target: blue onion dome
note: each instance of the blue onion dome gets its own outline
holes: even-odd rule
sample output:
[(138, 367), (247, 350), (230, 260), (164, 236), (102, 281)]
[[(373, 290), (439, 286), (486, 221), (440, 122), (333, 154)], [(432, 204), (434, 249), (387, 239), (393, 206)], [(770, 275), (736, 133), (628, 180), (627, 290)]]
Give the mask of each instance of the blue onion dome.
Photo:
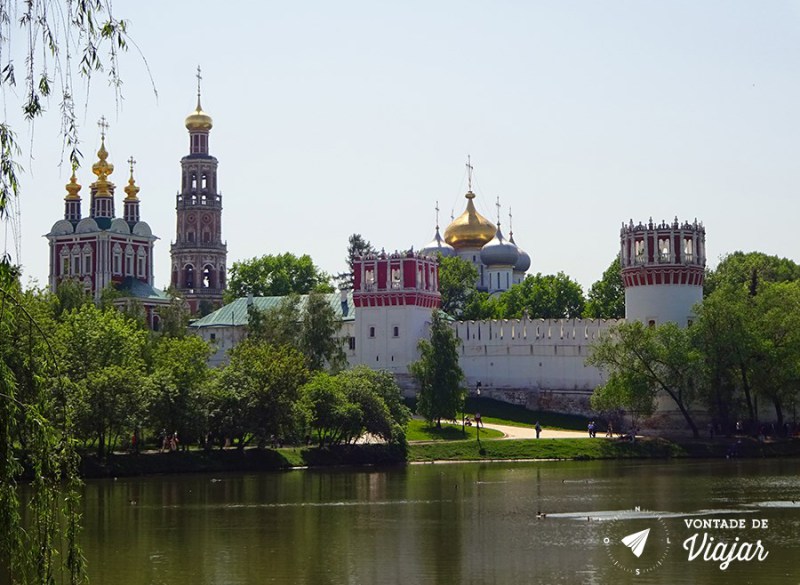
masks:
[(514, 242), (513, 232), (510, 232), (509, 242), (516, 246), (519, 254), (518, 260), (514, 266), (514, 272), (527, 272), (531, 265), (531, 259), (530, 255), (517, 245), (515, 241)]
[(451, 257), (456, 255), (455, 248), (444, 241), (440, 234), (438, 226), (437, 225), (434, 239), (425, 246), (420, 252), (421, 254), (433, 257), (440, 253), (444, 257)]
[(487, 266), (502, 265), (515, 266), (519, 258), (519, 252), (516, 245), (505, 239), (498, 224), (495, 237), (482, 247), (480, 255), (482, 263)]

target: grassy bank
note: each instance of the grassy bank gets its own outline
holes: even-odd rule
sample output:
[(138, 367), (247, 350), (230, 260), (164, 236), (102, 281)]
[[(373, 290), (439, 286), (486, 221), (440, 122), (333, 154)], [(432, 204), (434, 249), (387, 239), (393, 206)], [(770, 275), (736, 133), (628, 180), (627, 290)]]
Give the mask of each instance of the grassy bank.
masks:
[(663, 458), (687, 456), (686, 451), (679, 445), (663, 439), (644, 439), (632, 444), (628, 442), (585, 438), (587, 439), (558, 439), (481, 441), (480, 447), (476, 441), (466, 441), (430, 444), (412, 444), (409, 448), (409, 460), (415, 462), (441, 460), (453, 461), (464, 460), (499, 459), (503, 460), (526, 459), (551, 459), (572, 460), (636, 458)]

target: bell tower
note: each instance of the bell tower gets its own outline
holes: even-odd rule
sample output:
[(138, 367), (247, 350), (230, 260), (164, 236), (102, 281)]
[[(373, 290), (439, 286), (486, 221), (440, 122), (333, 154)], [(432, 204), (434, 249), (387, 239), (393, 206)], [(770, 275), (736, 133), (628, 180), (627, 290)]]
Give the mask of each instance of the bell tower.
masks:
[(190, 153), (181, 159), (181, 189), (176, 198), (177, 225), (175, 242), (171, 246), (172, 271), (171, 284), (181, 298), (188, 303), (192, 313), (206, 314), (222, 305), (222, 296), (226, 283), (226, 267), (227, 245), (223, 242), (221, 232), (222, 200), (217, 181), (217, 159), (209, 154), (209, 136), (213, 123), (211, 117), (202, 110), (200, 100), (200, 67), (197, 72), (197, 105), (195, 110), (186, 117), (185, 124), (189, 134)]

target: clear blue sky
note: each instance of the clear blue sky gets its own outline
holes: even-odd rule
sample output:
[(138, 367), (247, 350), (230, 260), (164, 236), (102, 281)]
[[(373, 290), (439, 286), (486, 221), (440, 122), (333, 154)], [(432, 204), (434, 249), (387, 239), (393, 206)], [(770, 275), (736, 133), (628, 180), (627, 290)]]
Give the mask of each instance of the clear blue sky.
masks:
[[(154, 96), (144, 63), (133, 50), (122, 58), (123, 100), (120, 108), (99, 76), (81, 116), (85, 165), (79, 172), (87, 215), (90, 170), (100, 140), (96, 122), (102, 113), (110, 119), (107, 144), (113, 162), (119, 215), (129, 156), (135, 156), (143, 217), (161, 239), (156, 244), (156, 286), (166, 286), (169, 279), (169, 245), (175, 235), (174, 197), (179, 187), (180, 159), (189, 149), (183, 118), (195, 107), (195, 66), (203, 67), (203, 107), (215, 119), (209, 148), (219, 160), (219, 182), (223, 196), (223, 235), (229, 246), (228, 262), (269, 253), (307, 253), (328, 273), (343, 270), (347, 237), (356, 231), (386, 251), (424, 246), (433, 236), (435, 200), (442, 207), (441, 229), (464, 209), (466, 155), (472, 155), (479, 211), (494, 220), (494, 198), (500, 195), (505, 225), (508, 205), (513, 209), (515, 240), (532, 255), (532, 273), (564, 271), (588, 289), (616, 255), (621, 221), (699, 218), (706, 224), (709, 261), (734, 250), (756, 250), (800, 260), (797, 223), (800, 182), (800, 2), (698, 1), (401, 2), (220, 2), (171, 0), (115, 3), (151, 69), (158, 96)], [(23, 156), (22, 259), (26, 275), (46, 283), (49, 247), (42, 236), (63, 213), (64, 185), (69, 177), (61, 162), (56, 101), (34, 130), (32, 158)], [(6, 93), (6, 113), (14, 122), (14, 95)], [(26, 149), (30, 139), (25, 124), (17, 126)]]

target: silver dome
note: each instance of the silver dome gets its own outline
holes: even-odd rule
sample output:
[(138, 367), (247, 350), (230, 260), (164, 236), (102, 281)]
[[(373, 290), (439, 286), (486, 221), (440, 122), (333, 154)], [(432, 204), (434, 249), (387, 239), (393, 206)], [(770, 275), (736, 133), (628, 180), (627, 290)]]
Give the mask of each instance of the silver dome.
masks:
[(434, 239), (421, 249), (420, 253), (424, 255), (433, 257), (440, 253), (444, 257), (451, 257), (456, 255), (455, 249), (444, 241), (439, 232), (439, 229), (437, 225)]
[(505, 239), (498, 224), (498, 226), (495, 237), (482, 247), (480, 257), (483, 264), (489, 266), (502, 265), (515, 266), (519, 258), (519, 252), (516, 245)]

